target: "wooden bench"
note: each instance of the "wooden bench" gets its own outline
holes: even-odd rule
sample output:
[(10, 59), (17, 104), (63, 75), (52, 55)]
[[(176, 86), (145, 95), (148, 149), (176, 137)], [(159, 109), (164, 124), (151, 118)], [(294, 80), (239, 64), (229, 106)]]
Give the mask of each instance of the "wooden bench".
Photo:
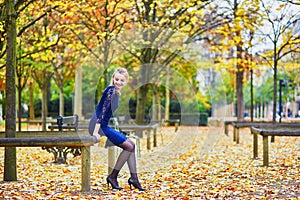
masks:
[(153, 146), (156, 147), (157, 145), (157, 132), (158, 124), (151, 124), (149, 125), (121, 125), (118, 127), (122, 130), (132, 130), (134, 131), (136, 136), (141, 137), (139, 138), (143, 137), (143, 132), (146, 132), (147, 138), (147, 149), (150, 150), (151, 148), (151, 130), (153, 133)]
[(30, 125), (37, 125), (37, 127), (38, 131), (42, 130), (43, 124), (43, 123), (47, 124), (51, 124), (56, 123), (56, 120), (54, 119), (45, 119), (47, 120), (43, 122), (43, 120), (39, 119), (28, 119), (23, 121), (20, 123), (25, 123), (27, 127), (28, 128), (26, 128), (28, 132)]
[(268, 136), (273, 136), (271, 137), (278, 136), (300, 136), (300, 124), (295, 125), (293, 126), (286, 124), (283, 125), (279, 124), (276, 124), (272, 125), (263, 126), (255, 127), (251, 127), (251, 132), (253, 135), (253, 156), (255, 160), (258, 156), (258, 137), (256, 136), (261, 135), (263, 138), (263, 166), (268, 166), (269, 164), (269, 155), (268, 153), (269, 151)]
[(224, 121), (224, 131), (225, 135), (227, 135), (228, 137), (229, 133), (229, 127), (228, 129), (229, 125), (231, 125), (235, 122), (237, 121)]
[[(228, 126), (231, 125), (233, 126), (233, 141), (239, 144), (240, 140), (240, 136), (239, 131), (241, 128), (249, 128), (249, 129), (253, 126), (272, 126), (277, 124), (281, 126), (290, 127), (292, 127), (298, 124), (296, 123), (276, 123), (263, 121), (259, 122), (261, 121), (250, 122), (246, 121), (241, 122), (233, 121), (224, 122), (224, 124), (225, 134), (228, 135)], [(272, 137), (272, 142), (274, 142), (274, 137)]]
[(81, 149), (81, 191), (90, 191), (90, 170), (91, 166), (90, 153), (90, 146), (94, 145), (97, 141), (96, 137), (92, 136), (78, 136), (68, 133), (72, 136), (58, 137), (46, 131), (33, 131), (29, 132), (16, 132), (16, 138), (4, 138), (6, 133), (2, 132), (0, 134), (1, 138), (0, 139), (0, 147), (47, 147), (51, 148), (52, 147), (63, 146), (76, 147)]
[(67, 130), (72, 130), (72, 129), (76, 131), (78, 130), (78, 115), (76, 114), (73, 116), (58, 116), (57, 118), (57, 122), (50, 125), (47, 127), (52, 131), (56, 130), (55, 129), (60, 131)]
[[(66, 131), (70, 131), (72, 130), (76, 132), (78, 131), (78, 115), (76, 114), (73, 116), (58, 116), (57, 119), (56, 123), (53, 123), (47, 127), (49, 128), (51, 132), (52, 131), (56, 130), (61, 132), (60, 134), (64, 135)], [(67, 159), (67, 155), (70, 153), (74, 155), (72, 156), (77, 156), (81, 154), (80, 148), (79, 147), (67, 146), (58, 146), (52, 147), (54, 146), (50, 147), (42, 147), (42, 149), (43, 149), (50, 153), (53, 153), (55, 160), (56, 163), (65, 163)]]
[(165, 119), (162, 121), (166, 124), (174, 124), (175, 126), (175, 132), (177, 132), (180, 122), (180, 119)]

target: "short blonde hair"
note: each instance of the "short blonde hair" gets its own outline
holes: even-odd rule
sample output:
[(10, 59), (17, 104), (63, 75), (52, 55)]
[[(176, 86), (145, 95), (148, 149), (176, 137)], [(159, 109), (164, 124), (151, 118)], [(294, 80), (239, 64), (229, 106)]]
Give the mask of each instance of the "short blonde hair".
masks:
[[(118, 73), (124, 76), (126, 80), (126, 84), (127, 83), (129, 79), (129, 75), (127, 69), (123, 68), (117, 68), (113, 74), (111, 78), (111, 85), (114, 85), (113, 81), (115, 80), (113, 80), (115, 75), (116, 74)], [(118, 90), (117, 93), (118, 95), (122, 95), (121, 94)]]

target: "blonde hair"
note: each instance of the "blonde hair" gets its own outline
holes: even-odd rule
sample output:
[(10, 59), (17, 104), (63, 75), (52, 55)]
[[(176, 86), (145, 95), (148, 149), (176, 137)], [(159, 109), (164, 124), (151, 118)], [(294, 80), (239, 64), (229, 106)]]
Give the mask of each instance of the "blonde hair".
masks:
[[(129, 79), (129, 75), (127, 69), (123, 68), (117, 68), (113, 74), (111, 78), (111, 85), (114, 85), (114, 81), (113, 83), (114, 79), (113, 81), (115, 74), (116, 74), (118, 73), (124, 76), (126, 80), (127, 83)], [(120, 91), (116, 91), (118, 95), (121, 95)]]

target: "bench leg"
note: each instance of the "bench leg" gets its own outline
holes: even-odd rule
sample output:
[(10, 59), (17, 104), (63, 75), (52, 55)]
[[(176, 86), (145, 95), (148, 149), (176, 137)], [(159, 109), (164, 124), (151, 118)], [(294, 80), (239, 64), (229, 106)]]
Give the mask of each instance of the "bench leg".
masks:
[(148, 130), (146, 134), (147, 136), (147, 149), (150, 150), (151, 150), (151, 132), (149, 131)]
[(178, 122), (175, 122), (175, 132), (177, 132), (179, 124)]
[(229, 136), (228, 135), (228, 125), (226, 124), (224, 128), (225, 132), (225, 135)]
[(234, 143), (236, 140), (236, 129), (238, 128), (234, 127), (233, 134), (233, 139)]
[(236, 135), (236, 143), (239, 144), (239, 128), (237, 128)]
[(271, 142), (274, 143), (275, 141), (275, 136), (271, 136)]
[(253, 135), (253, 158), (256, 159), (258, 158), (258, 138), (257, 134), (252, 133)]
[(269, 161), (268, 150), (268, 136), (263, 136), (263, 166), (268, 166)]
[(153, 131), (153, 144), (154, 142), (153, 146), (156, 147), (157, 147), (157, 131), (155, 128)]
[(82, 154), (81, 173), (81, 190), (84, 191), (90, 191), (90, 170), (91, 166), (90, 153), (90, 148), (89, 146), (87, 147), (82, 147), (81, 150)]
[(117, 150), (115, 146), (110, 146), (112, 147), (108, 147), (108, 174), (110, 174), (114, 168), (115, 162), (116, 164), (116, 158), (117, 160), (116, 156)]

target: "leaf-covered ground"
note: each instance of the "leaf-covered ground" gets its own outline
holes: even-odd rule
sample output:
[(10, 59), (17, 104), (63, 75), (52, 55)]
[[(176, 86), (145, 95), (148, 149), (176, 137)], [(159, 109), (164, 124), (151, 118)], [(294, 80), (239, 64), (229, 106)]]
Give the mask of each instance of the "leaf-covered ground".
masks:
[[(252, 160), (252, 136), (246, 128), (241, 134), (241, 144), (235, 144), (232, 140), (232, 135), (228, 136), (224, 135), (223, 128), (201, 127), (180, 127), (179, 131), (175, 133), (173, 127), (161, 128), (158, 138), (159, 146), (154, 148), (150, 151), (146, 150), (146, 138), (141, 139), (141, 157), (138, 157), (138, 167), (141, 183), (147, 190), (143, 192), (135, 190), (130, 190), (127, 180), (129, 176), (127, 165), (121, 172), (119, 182), (124, 189), (120, 191), (112, 190), (108, 188), (105, 180), (107, 175), (107, 149), (100, 146), (93, 146), (91, 150), (92, 159), (91, 180), (91, 192), (81, 192), (80, 157), (68, 156), (68, 164), (54, 164), (52, 155), (40, 148), (17, 148), (18, 182), (0, 182), (0, 198), (7, 199), (283, 199), (300, 199), (300, 137), (277, 137), (274, 143), (270, 143), (270, 167), (262, 167), (262, 142), (259, 136), (259, 159)], [(0, 179), (3, 179), (3, 166), (4, 148), (0, 148)]]

